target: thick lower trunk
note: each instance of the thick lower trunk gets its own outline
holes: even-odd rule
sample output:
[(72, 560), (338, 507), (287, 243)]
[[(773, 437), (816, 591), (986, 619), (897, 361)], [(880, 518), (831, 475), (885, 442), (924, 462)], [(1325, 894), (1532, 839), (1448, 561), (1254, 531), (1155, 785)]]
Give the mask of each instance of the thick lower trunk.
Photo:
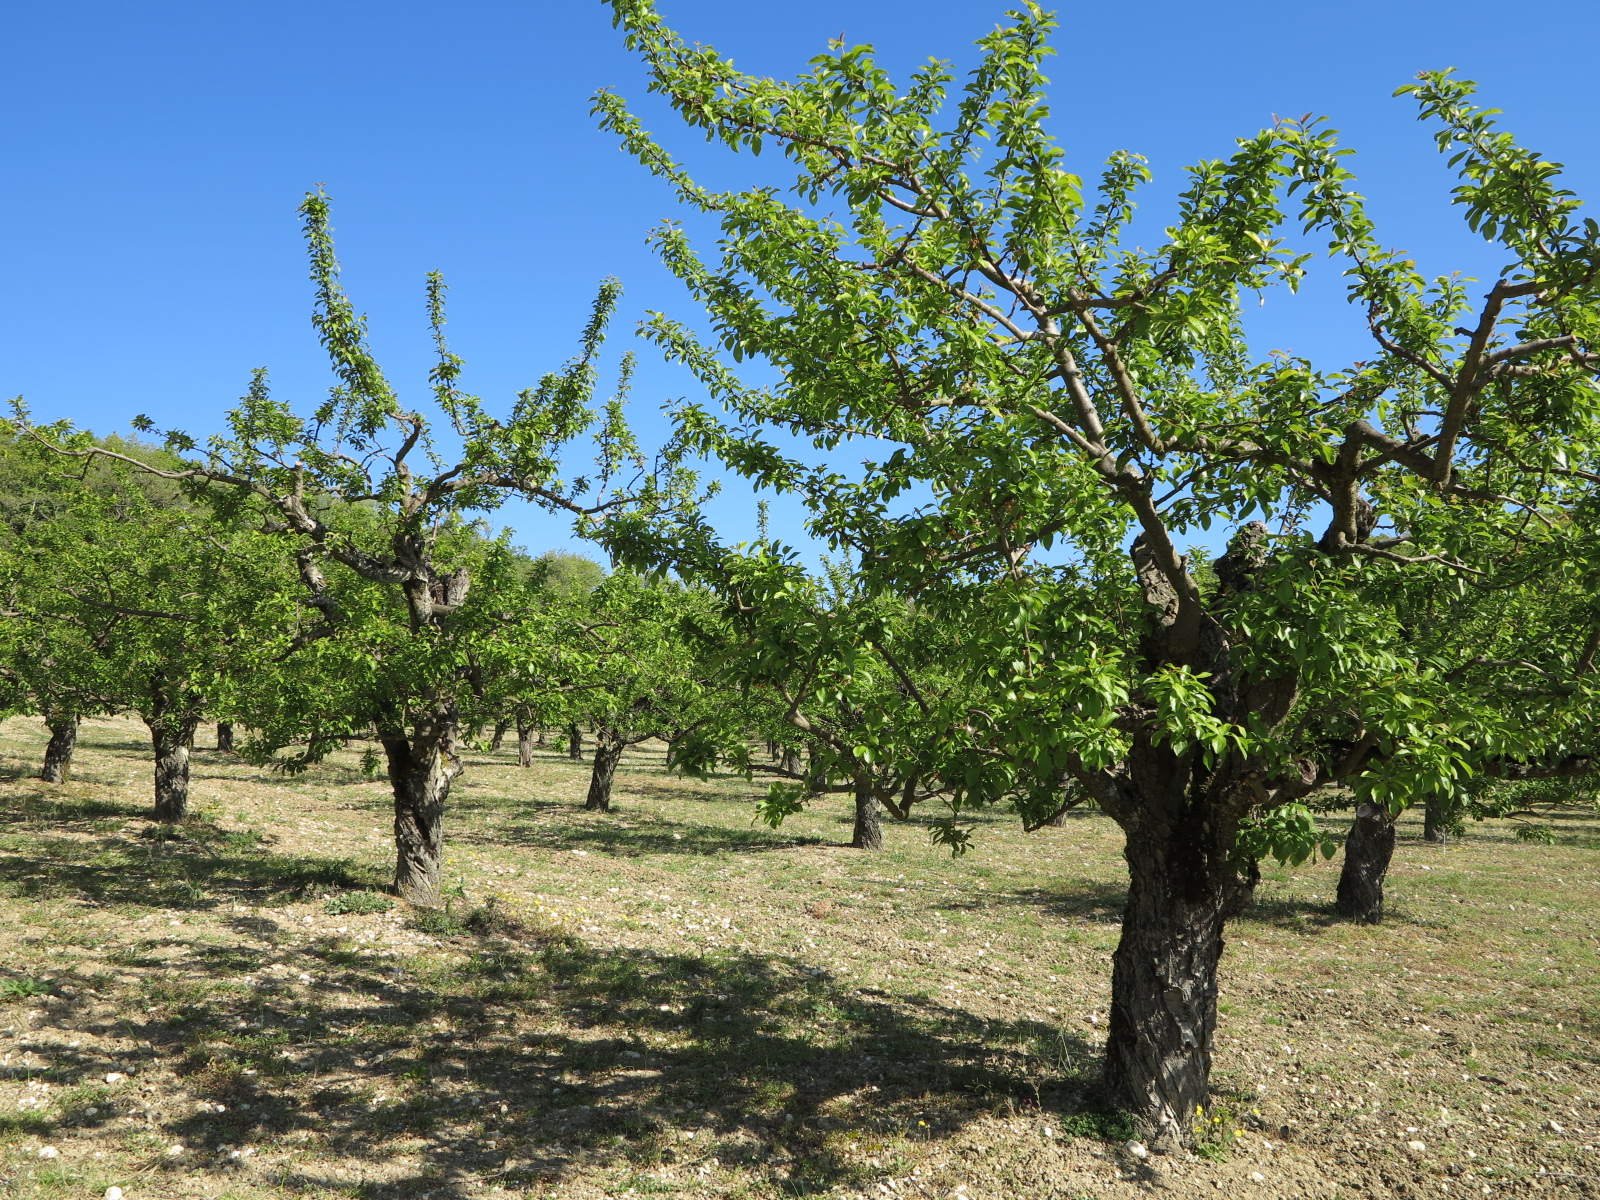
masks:
[(443, 815), (451, 784), (463, 769), (454, 752), (454, 731), (452, 727), (442, 735), (408, 737), (400, 733), (382, 737), (393, 795), (396, 851), (395, 887), (400, 896), (418, 907), (438, 907), (442, 901)]
[(1431, 796), (1425, 801), (1424, 812), (1424, 828), (1423, 837), (1425, 841), (1437, 844), (1446, 844), (1449, 839), (1449, 817), (1447, 801), (1443, 797)]
[(1125, 851), (1131, 877), (1120, 941), (1113, 957), (1112, 994), (1104, 1077), (1109, 1101), (1133, 1115), (1157, 1149), (1173, 1149), (1188, 1142), (1198, 1110), (1207, 1104), (1218, 996), (1217, 976), (1226, 917), (1248, 884), (1208, 854), (1206, 829), (1181, 820), (1175, 830), (1153, 838), (1130, 835)]
[(490, 753), (497, 753), (501, 750), (504, 738), (510, 727), (511, 722), (503, 720), (495, 724), (489, 747)]
[(623, 747), (619, 740), (602, 731), (597, 734), (592, 774), (585, 806), (589, 811), (610, 812), (610, 799), (616, 767), (622, 755)]
[(183, 821), (187, 815), (190, 774), (190, 755), (199, 718), (196, 713), (155, 715), (144, 718), (151, 734), (154, 757), (154, 819), (159, 822), (174, 823)]
[(531, 768), (534, 761), (533, 749), (534, 750), (533, 732), (529, 726), (519, 723), (517, 728), (518, 736), (518, 765), (522, 768)]
[(575, 761), (582, 760), (582, 733), (576, 722), (567, 726), (568, 753), (570, 758)]
[(870, 785), (858, 784), (855, 793), (854, 825), (851, 847), (869, 850), (879, 850), (883, 848), (882, 805)]
[(547, 744), (547, 731), (541, 726), (537, 731), (536, 746), (543, 749)]
[(234, 724), (226, 722), (218, 722), (216, 726), (216, 750), (223, 752), (233, 752), (235, 748)]
[(793, 747), (783, 747), (779, 765), (781, 770), (793, 776), (800, 776), (800, 758), (798, 752)]
[(1395, 821), (1386, 808), (1368, 803), (1359, 806), (1345, 843), (1345, 854), (1336, 896), (1336, 910), (1341, 916), (1361, 923), (1376, 924), (1383, 920), (1384, 880), (1393, 855), (1396, 838)]
[(40, 778), (45, 783), (59, 784), (67, 782), (70, 777), (71, 762), (75, 749), (78, 731), (79, 719), (76, 714), (54, 714), (46, 718), (51, 736), (46, 748)]

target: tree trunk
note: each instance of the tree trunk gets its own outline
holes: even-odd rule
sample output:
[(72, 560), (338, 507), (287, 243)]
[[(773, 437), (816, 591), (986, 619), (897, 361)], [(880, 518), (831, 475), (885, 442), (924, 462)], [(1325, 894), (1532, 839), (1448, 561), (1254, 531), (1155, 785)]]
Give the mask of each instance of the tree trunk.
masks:
[(782, 748), (779, 766), (781, 770), (793, 776), (799, 776), (801, 772), (799, 753), (792, 747), (786, 746)]
[(194, 710), (180, 712), (153, 713), (143, 717), (151, 734), (154, 756), (154, 820), (166, 823), (180, 822), (186, 819), (190, 773), (190, 755), (200, 714)]
[(881, 850), (883, 846), (882, 817), (882, 805), (870, 784), (857, 782), (855, 793), (855, 815), (851, 847), (868, 850)]
[(518, 737), (518, 765), (522, 768), (531, 768), (534, 761), (534, 754), (533, 732), (530, 727), (519, 722), (517, 727)]
[(590, 811), (609, 812), (611, 791), (616, 767), (621, 758), (623, 747), (621, 738), (607, 730), (602, 729), (597, 731), (592, 776), (585, 807)]
[(235, 747), (234, 727), (232, 723), (224, 722), (218, 722), (216, 726), (216, 751), (233, 753)]
[(1104, 1072), (1110, 1103), (1133, 1114), (1158, 1150), (1171, 1150), (1189, 1142), (1198, 1107), (1206, 1106), (1217, 1012), (1217, 970), (1223, 947), (1223, 924), (1248, 886), (1215, 851), (1210, 827), (1213, 817), (1192, 802), (1166, 832), (1130, 833), (1124, 852), (1131, 877), (1119, 944), (1113, 957), (1112, 996)]
[(1423, 837), (1425, 841), (1436, 844), (1446, 844), (1449, 839), (1449, 816), (1447, 803), (1443, 797), (1436, 795), (1430, 795), (1425, 802), (1424, 811), (1424, 828)]
[(414, 731), (410, 737), (395, 731), (382, 736), (394, 800), (396, 855), (395, 886), (400, 896), (415, 906), (433, 908), (442, 903), (441, 877), (443, 842), (443, 815), (451, 784), (464, 770), (455, 752), (455, 727), (443, 718), (436, 727)]
[(543, 748), (547, 745), (547, 731), (541, 726), (537, 731), (536, 747)]
[(1359, 807), (1346, 839), (1344, 860), (1336, 895), (1336, 911), (1342, 916), (1360, 923), (1375, 924), (1382, 921), (1384, 879), (1392, 858), (1396, 839), (1395, 823), (1392, 815), (1383, 807), (1364, 802)]
[(47, 716), (46, 720), (51, 733), (45, 752), (40, 778), (45, 783), (59, 784), (67, 782), (70, 777), (71, 762), (75, 749), (79, 724), (78, 715), (57, 713)]
[(567, 728), (569, 758), (575, 761), (582, 760), (582, 733), (577, 723), (570, 723)]
[(505, 720), (500, 720), (495, 725), (489, 748), (490, 753), (498, 753), (501, 749), (503, 741), (511, 723)]

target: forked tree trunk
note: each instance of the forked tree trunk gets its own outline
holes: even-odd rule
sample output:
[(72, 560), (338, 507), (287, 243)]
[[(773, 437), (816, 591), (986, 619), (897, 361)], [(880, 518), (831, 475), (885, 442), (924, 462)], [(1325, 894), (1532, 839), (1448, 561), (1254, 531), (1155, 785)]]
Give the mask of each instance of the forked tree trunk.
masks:
[(1157, 1149), (1171, 1150), (1188, 1142), (1198, 1109), (1206, 1106), (1217, 1013), (1217, 975), (1226, 917), (1241, 905), (1240, 893), (1249, 887), (1210, 846), (1214, 844), (1199, 804), (1182, 806), (1183, 815), (1168, 831), (1129, 836), (1124, 853), (1131, 877), (1119, 944), (1113, 958), (1112, 997), (1104, 1071), (1110, 1103), (1135, 1115)]
[(402, 898), (419, 907), (438, 907), (442, 901), (443, 816), (451, 784), (464, 770), (454, 751), (455, 731), (453, 724), (443, 720), (438, 727), (406, 734), (391, 731), (382, 736), (394, 801), (394, 824), (396, 848), (395, 888)]
[(40, 779), (46, 783), (60, 784), (68, 781), (78, 733), (79, 719), (76, 714), (57, 714), (46, 717), (51, 736), (45, 751)]
[(235, 737), (233, 724), (228, 722), (218, 722), (216, 726), (216, 751), (233, 753), (235, 747)]
[(582, 733), (577, 723), (572, 723), (567, 726), (568, 748), (569, 758), (575, 761), (582, 760)]
[(1385, 875), (1392, 859), (1396, 838), (1394, 817), (1383, 807), (1364, 802), (1359, 807), (1346, 839), (1344, 860), (1336, 894), (1336, 911), (1342, 916), (1360, 923), (1375, 924), (1381, 922), (1383, 915)]
[(610, 812), (610, 800), (615, 771), (623, 751), (622, 738), (605, 728), (596, 732), (596, 743), (592, 774), (585, 807), (591, 811)]
[(1432, 795), (1427, 798), (1424, 808), (1424, 829), (1423, 836), (1425, 841), (1436, 844), (1446, 844), (1449, 839), (1449, 817), (1447, 802), (1442, 796)]
[(199, 720), (199, 712), (179, 710), (147, 715), (144, 719), (151, 734), (154, 757), (154, 820), (166, 823), (181, 822), (186, 818), (190, 777), (190, 754)]
[(855, 790), (854, 809), (854, 826), (851, 847), (868, 850), (880, 850), (883, 846), (882, 816), (883, 808), (870, 784), (858, 783)]
[(502, 719), (495, 724), (489, 748), (491, 753), (497, 753), (501, 750), (504, 739), (511, 723)]
[(531, 768), (534, 761), (534, 746), (532, 729), (528, 726), (519, 722), (517, 727), (518, 737), (518, 765), (522, 768)]

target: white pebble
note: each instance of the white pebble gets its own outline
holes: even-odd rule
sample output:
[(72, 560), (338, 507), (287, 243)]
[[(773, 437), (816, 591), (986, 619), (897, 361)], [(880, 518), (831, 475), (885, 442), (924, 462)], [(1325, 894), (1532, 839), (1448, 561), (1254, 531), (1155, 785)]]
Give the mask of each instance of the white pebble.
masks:
[(180, 1144), (173, 1144), (168, 1147), (166, 1151), (167, 1157), (174, 1158), (182, 1155), (185, 1151), (185, 1147)]
[(124, 1200), (125, 1193), (121, 1187), (117, 1186), (108, 1187), (104, 1195), (104, 1200)]
[(1144, 1144), (1139, 1142), (1130, 1142), (1126, 1144), (1125, 1149), (1136, 1158), (1143, 1159), (1147, 1158), (1150, 1152)]
[(1407, 1148), (1411, 1153), (1419, 1155), (1425, 1153), (1427, 1148), (1424, 1142), (1416, 1140), (1407, 1141)]
[(59, 1157), (59, 1152), (54, 1146), (44, 1146), (37, 1151), (37, 1156), (41, 1159), (54, 1159)]
[(1255, 1182), (1264, 1182), (1265, 1178), (1263, 1174), (1259, 1172), (1251, 1172), (1250, 1175), (1251, 1180)]
[(108, 1084), (113, 1084), (121, 1082), (127, 1079), (127, 1076), (121, 1072), (114, 1071), (104, 1075), (104, 1082)]

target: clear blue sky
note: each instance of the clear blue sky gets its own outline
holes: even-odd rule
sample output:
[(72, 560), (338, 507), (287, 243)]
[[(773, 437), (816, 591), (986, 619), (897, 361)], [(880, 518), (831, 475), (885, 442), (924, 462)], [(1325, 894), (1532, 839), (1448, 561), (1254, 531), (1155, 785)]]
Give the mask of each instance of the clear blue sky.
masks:
[[(257, 364), (270, 367), (280, 394), (313, 404), (328, 382), (308, 321), (309, 297), (294, 210), (304, 190), (322, 182), (332, 195), (347, 286), (372, 319), (375, 345), (395, 381), (415, 395), (427, 366), (420, 281), (439, 268), (451, 283), (453, 344), (468, 360), (470, 388), (499, 403), (565, 357), (598, 279), (615, 274), (628, 288), (617, 343), (646, 307), (696, 315), (642, 244), (648, 228), (674, 211), (667, 193), (593, 127), (587, 98), (603, 85), (635, 98), (648, 123), (719, 184), (740, 180), (720, 153), (674, 131), (669, 114), (644, 99), (641, 69), (624, 54), (599, 2), (248, 0), (144, 4), (58, 0), (5, 7), (4, 288), (0, 326), (0, 395), (24, 393), (37, 416), (113, 431), (138, 412), (197, 434), (212, 431)], [(1450, 178), (1408, 102), (1388, 95), (1422, 68), (1454, 65), (1476, 80), (1524, 142), (1565, 163), (1580, 195), (1600, 192), (1600, 105), (1594, 97), (1594, 0), (1555, 0), (1534, 8), (1473, 0), (1414, 0), (1306, 5), (1225, 0), (1209, 4), (1148, 2), (1062, 7), (1053, 107), (1073, 167), (1086, 175), (1118, 147), (1148, 155), (1158, 175), (1148, 206), (1155, 220), (1187, 161), (1219, 155), (1279, 114), (1328, 113), (1346, 137), (1387, 241), (1414, 251), (1426, 271), (1490, 272), (1495, 262), (1447, 206)], [(808, 0), (804, 4), (663, 0), (670, 23), (760, 73), (791, 75), (832, 36), (876, 44), (886, 64), (903, 72), (931, 55), (970, 63), (972, 41), (995, 24), (1005, 5), (974, 0)], [(1358, 323), (1337, 304), (1337, 280), (1327, 280), (1303, 301), (1263, 313), (1260, 329), (1273, 346), (1340, 358), (1362, 353)], [(636, 389), (635, 419), (647, 439), (659, 434), (658, 403), (690, 392), (687, 379), (647, 361)], [(503, 514), (532, 549), (567, 543), (562, 524), (519, 509)], [(730, 494), (715, 514), (731, 537), (750, 536), (754, 517), (747, 499)], [(793, 513), (780, 512), (778, 533), (799, 534)]]

